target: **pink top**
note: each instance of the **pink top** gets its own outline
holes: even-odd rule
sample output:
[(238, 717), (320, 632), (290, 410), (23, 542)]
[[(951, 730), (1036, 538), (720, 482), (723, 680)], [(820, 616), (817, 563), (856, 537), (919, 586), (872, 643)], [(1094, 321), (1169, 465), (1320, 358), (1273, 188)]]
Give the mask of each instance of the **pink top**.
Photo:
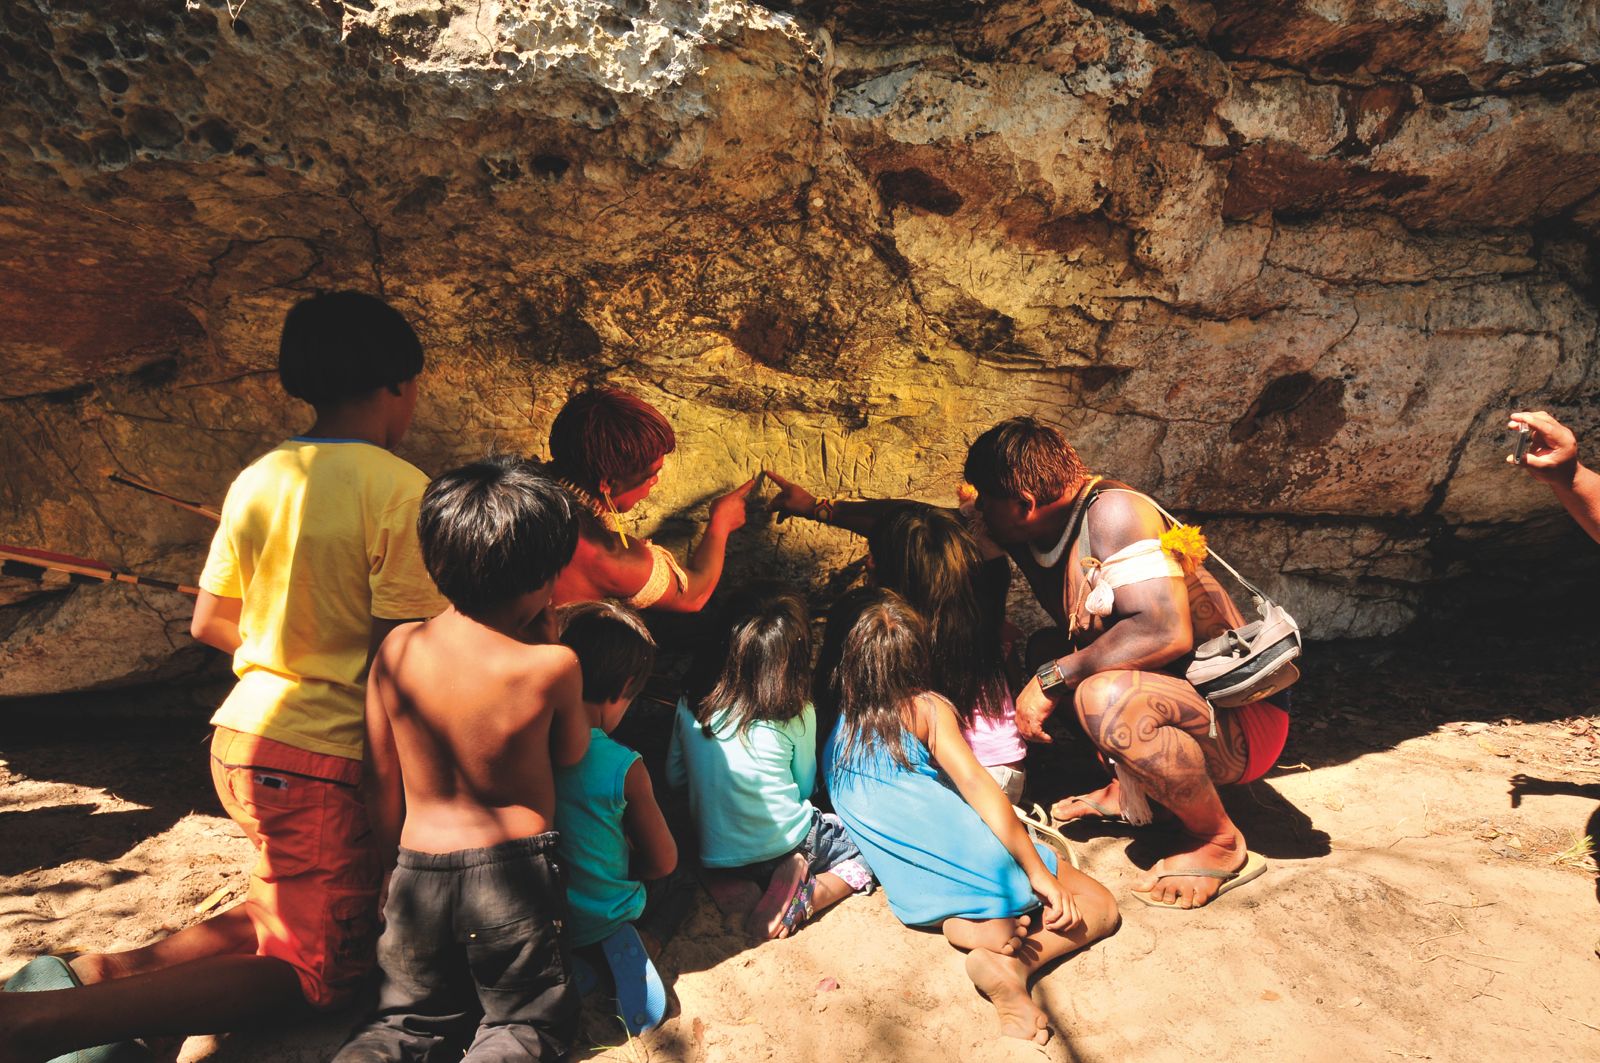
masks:
[(1022, 760), (1026, 752), (1026, 745), (1019, 735), (1015, 721), (1015, 710), (1011, 695), (1007, 693), (1004, 700), (1002, 714), (993, 717), (974, 711), (971, 726), (962, 732), (980, 764), (986, 767), (1008, 765)]

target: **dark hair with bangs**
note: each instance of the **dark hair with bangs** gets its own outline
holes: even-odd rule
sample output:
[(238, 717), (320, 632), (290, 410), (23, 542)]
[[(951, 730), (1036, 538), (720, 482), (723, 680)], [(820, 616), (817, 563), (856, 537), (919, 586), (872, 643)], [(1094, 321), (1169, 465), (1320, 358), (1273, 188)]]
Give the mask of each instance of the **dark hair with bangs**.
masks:
[(561, 642), (577, 654), (581, 669), (584, 701), (594, 703), (608, 702), (618, 698), (632, 699), (642, 690), (654, 666), (656, 647), (654, 639), (638, 613), (624, 606), (605, 601), (586, 601), (561, 606), (557, 612)]
[(432, 481), (424, 493), (417, 525), (425, 567), (441, 593), (463, 614), (478, 619), (489, 610), (543, 587), (571, 561), (577, 542), (577, 513), (569, 492), (527, 460), (499, 455), (457, 468)]
[(415, 333), (402, 314), (378, 297), (352, 290), (313, 295), (298, 302), (286, 314), (280, 337), (278, 371), (285, 392), (318, 408), (333, 408), (384, 387), (395, 389), (420, 374), (424, 364), (423, 349)]
[(964, 467), (964, 476), (981, 494), (1016, 499), (1028, 491), (1040, 505), (1055, 501), (1088, 476), (1088, 470), (1072, 447), (1057, 429), (1033, 417), (1021, 416), (1003, 421), (983, 433), (970, 445)]
[(730, 604), (731, 625), (727, 639), (727, 656), (714, 688), (699, 702), (696, 718), (707, 737), (730, 726), (741, 734), (757, 721), (785, 722), (800, 715), (808, 703), (811, 667), (811, 642), (808, 612), (802, 596), (793, 589), (759, 589), (745, 593)]
[(549, 439), (551, 463), (559, 474), (598, 496), (601, 481), (622, 481), (645, 474), (656, 461), (675, 449), (675, 434), (669, 422), (652, 405), (617, 389), (602, 388), (584, 391), (568, 400), (552, 422)]
[(1002, 616), (987, 615), (979, 596), (978, 582), (984, 577), (984, 561), (975, 538), (952, 512), (920, 504), (907, 504), (880, 521), (867, 538), (875, 583), (899, 594), (927, 622), (931, 665), (927, 685), (952, 702), (963, 728), (969, 728), (975, 715), (993, 718), (1003, 714), (1007, 687), (1001, 643)]
[(917, 696), (929, 690), (930, 655), (926, 626), (919, 614), (892, 590), (868, 589), (843, 598), (829, 617), (830, 628), (837, 623), (845, 628), (839, 664), (832, 678), (839, 714), (839, 736), (836, 748), (836, 764), (846, 766), (863, 763), (875, 749), (883, 749), (899, 766), (910, 767), (904, 744), (910, 712)]

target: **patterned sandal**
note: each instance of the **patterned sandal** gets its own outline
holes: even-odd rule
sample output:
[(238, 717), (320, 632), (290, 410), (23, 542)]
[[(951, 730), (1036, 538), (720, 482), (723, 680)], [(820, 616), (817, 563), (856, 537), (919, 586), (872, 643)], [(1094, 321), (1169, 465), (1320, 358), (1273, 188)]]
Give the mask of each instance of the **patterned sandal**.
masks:
[(814, 916), (814, 898), (816, 881), (814, 877), (807, 876), (791, 898), (781, 918), (781, 927), (790, 935)]

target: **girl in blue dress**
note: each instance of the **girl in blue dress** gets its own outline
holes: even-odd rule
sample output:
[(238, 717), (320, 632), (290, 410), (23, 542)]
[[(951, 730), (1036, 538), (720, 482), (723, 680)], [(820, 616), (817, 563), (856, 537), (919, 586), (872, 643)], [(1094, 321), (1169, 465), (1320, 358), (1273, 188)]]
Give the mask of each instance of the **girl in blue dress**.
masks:
[(931, 669), (924, 619), (891, 591), (873, 590), (848, 598), (831, 622), (848, 624), (841, 659), (832, 681), (840, 718), (823, 756), (833, 806), (884, 889), (892, 912), (909, 926), (939, 927), (952, 945), (967, 951), (966, 970), (977, 989), (996, 1006), (1003, 1033), (1043, 1044), (1049, 1038), (1048, 1019), (1028, 995), (1028, 979), (1050, 962), (1114, 931), (1120, 921), (1114, 899), (1102, 885), (1034, 844), (991, 775), (981, 766), (963, 738), (959, 719), (948, 701), (926, 689)]

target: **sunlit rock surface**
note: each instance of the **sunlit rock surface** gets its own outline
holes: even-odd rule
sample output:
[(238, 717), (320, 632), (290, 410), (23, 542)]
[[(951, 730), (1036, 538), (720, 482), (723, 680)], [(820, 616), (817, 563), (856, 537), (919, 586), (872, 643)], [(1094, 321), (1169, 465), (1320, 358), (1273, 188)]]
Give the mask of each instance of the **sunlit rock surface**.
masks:
[[(655, 401), (679, 427), (680, 448), (638, 524), (678, 542), (708, 495), (769, 465), (820, 491), (952, 500), (966, 442), (998, 418), (1025, 411), (1060, 422), (1096, 470), (1133, 481), (1206, 523), (1217, 546), (1281, 597), (1317, 637), (1392, 633), (1429, 614), (1436, 588), (1479, 568), (1557, 583), (1574, 572), (1549, 494), (1500, 464), (1496, 434), (1507, 408), (1551, 407), (1594, 439), (1598, 356), (1593, 245), (1600, 226), (1600, 18), (1590, 6), (1554, 2), (1222, 3), (813, 3), (768, 7), (728, 0), (434, 3), (68, 3), (17, 0), (0, 8), (0, 409), (0, 541), (85, 554), (161, 577), (193, 579), (210, 530), (204, 520), (107, 482), (118, 471), (215, 504), (237, 468), (308, 420), (279, 394), (273, 373), (277, 327), (288, 304), (317, 287), (381, 290), (414, 321), (431, 356), (418, 422), (401, 453), (432, 472), (492, 448), (538, 454), (553, 413), (573, 387), (608, 380)], [(2, 581), (0, 695), (37, 693), (173, 674), (187, 668), (182, 602), (153, 591), (55, 590)], [(734, 572), (784, 570), (815, 582), (861, 552), (858, 540), (802, 522), (753, 524), (734, 541)]]

